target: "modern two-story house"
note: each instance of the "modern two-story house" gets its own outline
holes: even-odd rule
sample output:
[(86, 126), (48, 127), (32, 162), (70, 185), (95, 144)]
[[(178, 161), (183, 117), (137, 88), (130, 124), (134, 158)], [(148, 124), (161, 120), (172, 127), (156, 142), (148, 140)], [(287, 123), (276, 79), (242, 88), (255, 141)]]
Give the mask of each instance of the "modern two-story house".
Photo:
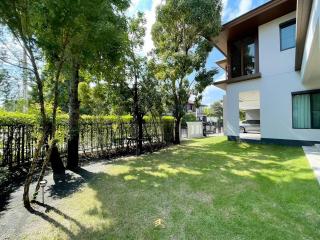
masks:
[(229, 140), (235, 140), (239, 138), (239, 109), (244, 111), (260, 121), (261, 135), (258, 140), (265, 143), (273, 143), (295, 145), (311, 145), (320, 142), (320, 0), (273, 0), (223, 25), (220, 35), (212, 40), (216, 47), (224, 54), (226, 58), (216, 63), (226, 71), (226, 79), (214, 84), (225, 91), (224, 102), (224, 131)]

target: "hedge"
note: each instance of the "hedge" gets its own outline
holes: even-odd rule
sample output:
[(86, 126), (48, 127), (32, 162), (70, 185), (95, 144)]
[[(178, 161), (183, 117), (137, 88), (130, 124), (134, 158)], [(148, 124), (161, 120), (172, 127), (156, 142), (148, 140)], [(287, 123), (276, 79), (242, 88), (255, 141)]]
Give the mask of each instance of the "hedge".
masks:
[[(1, 110), (0, 111), (0, 124), (35, 124), (39, 123), (40, 120), (39, 115), (33, 114), (28, 114), (16, 112), (8, 112)], [(95, 116), (85, 115), (81, 115), (80, 120), (82, 122), (88, 123), (93, 122), (100, 122), (113, 123), (122, 122), (127, 123), (132, 121), (133, 117), (131, 115), (115, 116), (117, 115)], [(67, 123), (68, 121), (68, 115), (66, 114), (58, 114), (57, 117), (57, 123)], [(174, 121), (174, 117), (170, 116), (164, 116), (161, 118), (163, 122), (172, 122)], [(151, 121), (152, 118), (149, 116), (145, 116), (144, 119), (146, 122)]]

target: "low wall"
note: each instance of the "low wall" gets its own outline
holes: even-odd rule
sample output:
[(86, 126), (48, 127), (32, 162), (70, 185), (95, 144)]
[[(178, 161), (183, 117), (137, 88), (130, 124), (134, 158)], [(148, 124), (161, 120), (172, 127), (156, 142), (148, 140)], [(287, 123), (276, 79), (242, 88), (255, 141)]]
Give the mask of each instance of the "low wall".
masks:
[(201, 122), (187, 122), (187, 138), (191, 139), (192, 138), (198, 138), (203, 137), (203, 123)]

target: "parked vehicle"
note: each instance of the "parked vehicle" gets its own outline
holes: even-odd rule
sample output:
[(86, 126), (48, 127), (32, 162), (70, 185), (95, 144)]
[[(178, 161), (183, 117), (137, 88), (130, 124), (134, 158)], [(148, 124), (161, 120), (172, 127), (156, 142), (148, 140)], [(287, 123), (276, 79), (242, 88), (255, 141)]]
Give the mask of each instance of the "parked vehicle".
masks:
[(260, 132), (260, 120), (245, 120), (240, 123), (240, 133), (244, 133), (252, 131), (253, 132)]

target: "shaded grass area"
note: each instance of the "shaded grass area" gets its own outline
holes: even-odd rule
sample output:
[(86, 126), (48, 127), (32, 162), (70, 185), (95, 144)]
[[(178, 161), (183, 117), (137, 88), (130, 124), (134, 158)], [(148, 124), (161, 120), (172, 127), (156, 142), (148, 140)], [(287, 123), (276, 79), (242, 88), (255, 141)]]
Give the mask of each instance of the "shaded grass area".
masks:
[[(88, 183), (85, 187), (69, 196), (61, 199), (57, 206), (48, 206), (45, 216), (33, 216), (30, 223), (25, 227), (23, 235), (25, 239), (320, 239), (320, 190), (301, 148), (229, 142), (223, 137), (215, 137), (186, 142), (182, 145), (138, 158), (132, 157), (113, 164), (103, 165), (99, 174), (86, 171), (79, 172)], [(159, 226), (154, 223), (161, 218)]]

